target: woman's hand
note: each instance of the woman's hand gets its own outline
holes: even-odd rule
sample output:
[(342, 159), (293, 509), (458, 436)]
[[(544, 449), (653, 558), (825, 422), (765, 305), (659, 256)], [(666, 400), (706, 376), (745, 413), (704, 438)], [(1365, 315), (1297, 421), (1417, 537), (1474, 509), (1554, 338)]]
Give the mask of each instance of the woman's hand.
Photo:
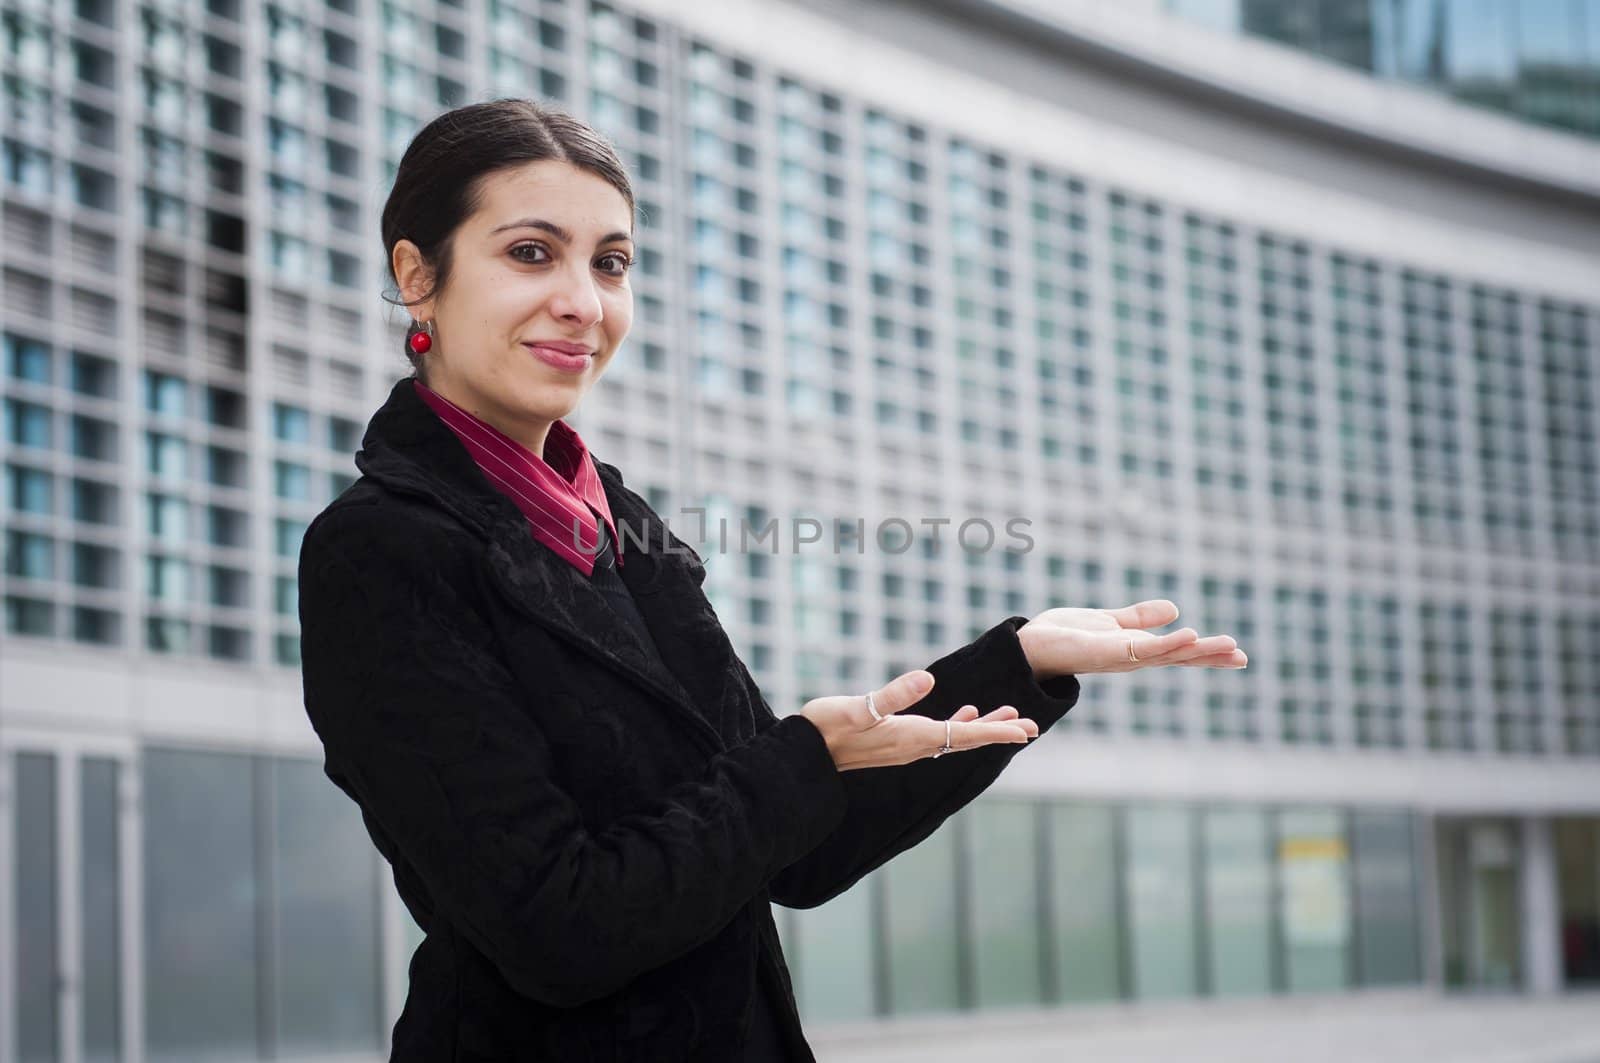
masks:
[[(1244, 668), (1249, 660), (1230, 635), (1217, 635), (1200, 638), (1192, 627), (1159, 636), (1142, 629), (1163, 626), (1178, 617), (1178, 607), (1171, 601), (1158, 598), (1111, 610), (1061, 607), (1042, 612), (1019, 629), (1017, 635), (1037, 679), (1066, 674), (1121, 672), (1170, 665), (1219, 668)], [(1137, 660), (1130, 659), (1129, 645)]]
[[(883, 719), (874, 719), (863, 695), (826, 696), (808, 701), (800, 711), (821, 733), (839, 771), (897, 765), (936, 755), (945, 743), (947, 732), (945, 722), (918, 715), (894, 715), (917, 702), (932, 689), (935, 677), (925, 670), (913, 670), (897, 677), (872, 693), (873, 705)], [(965, 705), (951, 716), (948, 734), (953, 753), (996, 743), (1025, 743), (1039, 734), (1037, 722), (1020, 717), (1015, 707), (1006, 704), (980, 717), (976, 706)]]

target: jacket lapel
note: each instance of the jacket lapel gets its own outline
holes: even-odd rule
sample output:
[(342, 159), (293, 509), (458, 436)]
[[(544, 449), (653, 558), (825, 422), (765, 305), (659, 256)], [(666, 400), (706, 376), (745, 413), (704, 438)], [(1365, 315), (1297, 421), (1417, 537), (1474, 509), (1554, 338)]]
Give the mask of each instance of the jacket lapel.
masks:
[[(663, 666), (581, 571), (535, 540), (521, 511), (489, 482), (460, 441), (417, 396), (410, 378), (403, 378), (371, 420), (354, 463), (362, 473), (391, 490), (425, 500), (454, 516), (482, 541), (490, 580), (507, 603), (581, 652), (634, 680), (678, 710), (701, 740), (717, 751), (726, 747), (720, 733), (698, 712), (690, 695), (676, 675)], [(658, 580), (689, 573), (673, 573), (675, 559), (654, 553), (665, 538), (660, 522), (619, 494), (607, 475), (601, 475), (620, 535), (624, 521), (636, 532), (642, 525), (649, 536), (650, 551), (628, 550), (620, 572), (632, 591), (650, 591)], [(658, 611), (640, 609), (653, 632), (663, 618)], [(633, 547), (631, 537), (620, 545)]]

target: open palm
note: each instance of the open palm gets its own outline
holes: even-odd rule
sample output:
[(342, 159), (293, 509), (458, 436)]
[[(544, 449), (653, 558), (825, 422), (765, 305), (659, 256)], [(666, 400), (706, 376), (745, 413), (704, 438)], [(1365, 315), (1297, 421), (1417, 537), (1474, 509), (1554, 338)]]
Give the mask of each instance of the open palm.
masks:
[[(1189, 626), (1160, 636), (1145, 629), (1170, 624), (1180, 613), (1174, 602), (1157, 598), (1114, 609), (1058, 607), (1042, 611), (1019, 630), (1019, 638), (1037, 676), (1131, 671), (1169, 665), (1220, 668), (1244, 668), (1249, 660), (1230, 635), (1201, 636)], [(1130, 659), (1129, 644), (1136, 659)]]

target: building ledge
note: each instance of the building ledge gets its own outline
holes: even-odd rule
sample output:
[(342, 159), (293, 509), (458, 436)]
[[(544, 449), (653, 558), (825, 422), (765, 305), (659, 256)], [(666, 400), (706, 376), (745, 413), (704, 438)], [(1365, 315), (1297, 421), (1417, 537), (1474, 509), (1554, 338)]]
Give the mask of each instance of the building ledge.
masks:
[(1223, 32), (1156, 10), (1110, 0), (934, 0), (950, 13), (1166, 85), (1190, 98), (1207, 97), (1218, 106), (1350, 141), (1363, 147), (1600, 202), (1600, 143), (1456, 101), (1445, 95), (1403, 82), (1387, 80), (1266, 40)]

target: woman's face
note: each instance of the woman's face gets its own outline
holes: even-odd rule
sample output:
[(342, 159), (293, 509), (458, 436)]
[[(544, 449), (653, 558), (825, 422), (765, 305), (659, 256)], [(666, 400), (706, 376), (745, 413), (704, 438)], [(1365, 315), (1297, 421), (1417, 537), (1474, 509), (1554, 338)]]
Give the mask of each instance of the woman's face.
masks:
[[(434, 345), (424, 357), (428, 387), (541, 454), (549, 426), (572, 411), (605, 370), (631, 326), (634, 305), (629, 276), (633, 253), (631, 210), (621, 193), (603, 178), (565, 162), (545, 160), (494, 173), (482, 180), (480, 208), (460, 225), (452, 239), (452, 263), (445, 287), (409, 310), (417, 320), (434, 322)], [(394, 248), (394, 271), (403, 297), (408, 301), (427, 291), (432, 279), (412, 242), (401, 239)], [(555, 343), (583, 353), (578, 357), (540, 352), (539, 343)]]

